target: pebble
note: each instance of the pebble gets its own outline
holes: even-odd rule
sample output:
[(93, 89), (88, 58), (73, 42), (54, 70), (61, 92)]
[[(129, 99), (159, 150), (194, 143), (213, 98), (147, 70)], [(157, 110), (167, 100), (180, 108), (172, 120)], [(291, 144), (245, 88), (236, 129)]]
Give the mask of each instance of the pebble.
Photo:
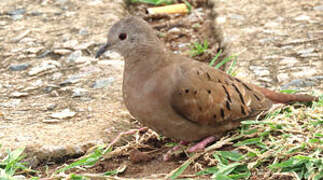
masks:
[(49, 104), (46, 109), (50, 111), (54, 110), (57, 106), (57, 104)]
[(110, 77), (108, 78), (100, 79), (95, 81), (95, 82), (92, 86), (92, 88), (96, 88), (95, 89), (99, 88), (103, 88), (112, 83), (115, 79), (116, 78)]
[(235, 19), (241, 21), (245, 20), (244, 16), (237, 14), (231, 14), (229, 15), (231, 19)]
[(8, 108), (13, 108), (17, 106), (21, 103), (21, 99), (13, 99), (5, 103), (0, 103), (0, 107), (1, 106)]
[(305, 87), (314, 86), (316, 83), (312, 81), (304, 79), (297, 79), (293, 80), (288, 83), (281, 86), (281, 89), (289, 89), (291, 87)]
[(26, 10), (23, 8), (19, 8), (8, 12), (6, 13), (11, 16), (17, 15), (20, 15), (25, 14)]
[(10, 15), (13, 20), (18, 20), (22, 19), (24, 14), (25, 14), (26, 10), (23, 8), (18, 8), (20, 9), (16, 9), (12, 11), (10, 11), (6, 14)]
[(31, 65), (27, 63), (23, 63), (23, 64), (10, 65), (9, 69), (12, 71), (20, 71), (25, 70)]
[(82, 52), (80, 50), (76, 50), (78, 51), (75, 51), (68, 56), (66, 60), (66, 63), (73, 63), (79, 58), (82, 56)]
[(255, 66), (250, 66), (249, 68), (258, 76), (268, 76), (270, 75), (270, 71), (267, 69), (263, 67)]
[(69, 85), (70, 84), (74, 84), (81, 81), (81, 76), (79, 75), (73, 75), (69, 77), (67, 77), (69, 78), (65, 80), (58, 85), (62, 86)]
[(167, 32), (170, 33), (178, 33), (182, 31), (178, 28), (176, 27), (175, 27), (173, 28), (172, 28)]
[(299, 21), (309, 21), (310, 19), (310, 17), (306, 15), (302, 15), (295, 17), (294, 20)]
[(66, 55), (71, 53), (71, 50), (67, 49), (56, 49), (53, 51), (55, 54), (62, 55)]
[(58, 80), (64, 75), (60, 72), (55, 72), (51, 77), (50, 79), (53, 81)]
[(314, 48), (307, 48), (309, 49), (304, 49), (297, 52), (299, 54), (308, 54), (313, 52), (314, 50)]
[(16, 92), (11, 93), (10, 96), (11, 97), (16, 98), (25, 97), (29, 95), (28, 93), (15, 91)]
[(0, 21), (0, 26), (4, 26), (8, 24), (7, 23), (6, 21)]
[(280, 60), (280, 64), (285, 65), (289, 65), (293, 66), (294, 64), (300, 62), (294, 57), (285, 57)]
[(315, 6), (313, 9), (316, 11), (323, 11), (323, 5), (318, 5), (320, 6)]
[(289, 80), (290, 80), (290, 78), (288, 74), (286, 73), (280, 73), (282, 74), (278, 74), (277, 77), (278, 81), (281, 82), (285, 82)]
[(79, 34), (85, 36), (83, 35), (88, 35), (89, 33), (87, 29), (80, 29), (79, 32)]
[(28, 72), (29, 77), (30, 76), (37, 75), (38, 73), (46, 71), (52, 69), (54, 69), (61, 66), (62, 65), (58, 62), (53, 60), (48, 60), (43, 62), (38, 66), (34, 67)]
[(73, 94), (72, 93), (72, 97), (82, 97), (88, 95), (88, 90), (87, 90), (83, 88), (76, 88), (72, 90)]
[[(33, 48), (29, 48), (25, 50), (25, 52), (31, 54), (35, 54), (39, 52), (44, 48), (42, 47), (31, 47)], [(28, 38), (23, 39), (25, 40)]]
[(60, 112), (58, 112), (50, 114), (51, 119), (52, 118), (59, 119), (63, 119), (70, 118), (74, 116), (75, 116), (76, 112), (74, 112), (67, 108), (68, 109), (65, 109)]
[(31, 30), (27, 30), (23, 32), (14, 38), (13, 37), (12, 42), (16, 43), (20, 41), (21, 40), (31, 32)]

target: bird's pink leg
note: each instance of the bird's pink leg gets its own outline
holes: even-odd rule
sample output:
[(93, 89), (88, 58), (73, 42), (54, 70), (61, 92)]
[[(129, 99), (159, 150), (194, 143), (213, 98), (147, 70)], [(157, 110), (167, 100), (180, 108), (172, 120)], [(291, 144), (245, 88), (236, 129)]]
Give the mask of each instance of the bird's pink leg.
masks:
[(204, 150), (207, 144), (208, 145), (210, 143), (215, 141), (217, 139), (213, 136), (209, 136), (211, 137), (208, 137), (204, 139), (198, 143), (193, 146), (194, 147), (189, 148), (187, 152), (191, 153), (192, 152), (196, 152), (202, 150)]
[(182, 145), (186, 145), (189, 143), (185, 141), (181, 141), (178, 143), (180, 144), (175, 146), (167, 152), (163, 157), (164, 162), (165, 161), (168, 161), (169, 160), (172, 153), (180, 149)]

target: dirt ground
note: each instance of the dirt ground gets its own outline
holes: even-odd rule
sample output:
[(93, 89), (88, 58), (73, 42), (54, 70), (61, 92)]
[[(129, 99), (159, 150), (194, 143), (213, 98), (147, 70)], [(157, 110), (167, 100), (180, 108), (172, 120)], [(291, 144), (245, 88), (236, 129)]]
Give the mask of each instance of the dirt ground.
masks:
[[(122, 83), (123, 59), (115, 53), (108, 52), (99, 60), (94, 58), (94, 53), (105, 40), (108, 29), (114, 22), (130, 13), (144, 16), (172, 51), (189, 56), (191, 43), (208, 39), (211, 51), (195, 58), (198, 60), (208, 62), (221, 48), (224, 52), (222, 58), (228, 55), (237, 54), (239, 71), (237, 76), (265, 87), (273, 89), (286, 88), (293, 88), (310, 93), (312, 91), (323, 93), (323, 23), (322, 2), (316, 1), (271, 0), (263, 1), (252, 1), (248, 0), (238, 1), (231, 0), (223, 1), (196, 1), (192, 2), (194, 9), (190, 15), (179, 16), (153, 17), (145, 15), (145, 5), (128, 5), (121, 0), (91, 0), (87, 1), (73, 0), (13, 0), (9, 1), (0, 1), (0, 142), (0, 156), (7, 150), (25, 146), (31, 165), (36, 166), (52, 162), (63, 162), (68, 158), (82, 156), (91, 146), (108, 143), (121, 132), (141, 127), (130, 115), (123, 104), (121, 87)], [(135, 151), (99, 164), (89, 171), (104, 172), (118, 167), (122, 164), (127, 164), (128, 168), (125, 173), (125, 177), (140, 177), (154, 174), (167, 173), (182, 163), (185, 157), (179, 157), (169, 162), (163, 162), (160, 156), (169, 149), (163, 145), (171, 141), (170, 139), (148, 142), (145, 150), (150, 152), (147, 161), (138, 163), (130, 157), (136, 157)], [(119, 143), (124, 144), (134, 139), (134, 137), (122, 139)], [(187, 168), (187, 173), (196, 172), (196, 167)], [(190, 27), (194, 24), (199, 24), (196, 29)]]

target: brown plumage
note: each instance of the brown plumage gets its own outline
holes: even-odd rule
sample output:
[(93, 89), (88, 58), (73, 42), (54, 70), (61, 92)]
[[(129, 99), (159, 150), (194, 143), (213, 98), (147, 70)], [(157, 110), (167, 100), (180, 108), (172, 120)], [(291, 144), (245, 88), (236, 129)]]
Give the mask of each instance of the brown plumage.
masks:
[(143, 124), (167, 137), (188, 141), (193, 141), (212, 136), (218, 138), (223, 135), (226, 131), (236, 128), (240, 125), (240, 121), (253, 118), (260, 113), (269, 109), (273, 103), (289, 103), (297, 101), (305, 102), (314, 100), (314, 97), (306, 95), (289, 95), (275, 92), (244, 82), (221, 71), (216, 70), (204, 63), (198, 62), (186, 57), (174, 54), (167, 50), (163, 44), (154, 33), (153, 29), (144, 21), (135, 17), (128, 17), (117, 22), (110, 30), (108, 36), (108, 42), (97, 52), (97, 58), (108, 49), (118, 51), (125, 59), (125, 63), (123, 89), (123, 95), (126, 106), (132, 115)]

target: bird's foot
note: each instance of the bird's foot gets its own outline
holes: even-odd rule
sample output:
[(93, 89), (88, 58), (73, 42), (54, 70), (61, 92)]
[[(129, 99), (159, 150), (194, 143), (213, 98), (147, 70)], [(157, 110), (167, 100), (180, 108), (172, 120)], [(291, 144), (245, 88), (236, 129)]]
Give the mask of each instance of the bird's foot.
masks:
[(185, 141), (180, 141), (178, 145), (175, 146), (171, 149), (163, 156), (163, 160), (166, 161), (168, 161), (173, 153), (178, 150), (181, 149), (181, 146), (186, 145), (189, 143)]
[(208, 137), (204, 139), (198, 143), (188, 149), (187, 152), (191, 153), (194, 152), (200, 151), (205, 149), (206, 146), (210, 143), (215, 141), (217, 139), (213, 136), (209, 136), (211, 137)]
[[(204, 150), (206, 146), (210, 143), (214, 142), (217, 139), (213, 136), (211, 136), (204, 139), (198, 143), (191, 147), (186, 151), (189, 153), (196, 152)], [(180, 141), (179, 145), (174, 146), (174, 147), (167, 152), (163, 157), (164, 162), (165, 161), (168, 161), (173, 153), (181, 148), (181, 146), (186, 145), (189, 143), (185, 141)]]

